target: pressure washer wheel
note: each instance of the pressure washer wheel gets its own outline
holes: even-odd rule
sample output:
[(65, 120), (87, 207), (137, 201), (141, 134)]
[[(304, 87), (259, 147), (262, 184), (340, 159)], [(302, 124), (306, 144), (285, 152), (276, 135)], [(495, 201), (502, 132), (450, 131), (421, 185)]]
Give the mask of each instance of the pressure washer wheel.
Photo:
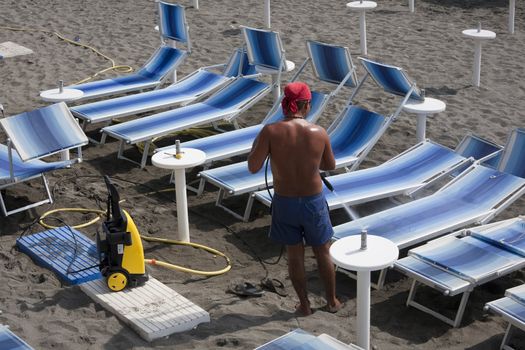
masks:
[(128, 284), (128, 277), (126, 273), (122, 271), (112, 271), (108, 276), (106, 280), (107, 284), (108, 287), (113, 291), (117, 292), (123, 290)]

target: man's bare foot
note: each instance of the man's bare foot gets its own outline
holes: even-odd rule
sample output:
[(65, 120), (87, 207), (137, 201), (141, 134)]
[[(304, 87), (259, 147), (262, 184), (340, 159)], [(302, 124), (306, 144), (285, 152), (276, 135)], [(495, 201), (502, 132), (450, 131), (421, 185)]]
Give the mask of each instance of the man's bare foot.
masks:
[(296, 307), (295, 314), (299, 316), (308, 316), (312, 314), (312, 310), (309, 304), (305, 305), (299, 304)]
[(335, 301), (332, 305), (330, 304), (325, 305), (321, 310), (331, 313), (336, 313), (343, 308), (344, 304), (342, 303), (337, 299), (335, 299)]

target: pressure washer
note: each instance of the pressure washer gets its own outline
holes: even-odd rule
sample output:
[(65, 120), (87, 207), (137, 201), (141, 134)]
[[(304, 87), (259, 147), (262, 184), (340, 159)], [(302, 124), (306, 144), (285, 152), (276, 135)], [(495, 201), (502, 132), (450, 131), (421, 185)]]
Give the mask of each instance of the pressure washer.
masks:
[(97, 248), (99, 255), (101, 274), (106, 278), (107, 286), (114, 291), (120, 291), (128, 286), (133, 287), (143, 285), (148, 279), (148, 275), (145, 270), (145, 264), (143, 247), (140, 235), (136, 226), (130, 215), (120, 207), (120, 197), (116, 188), (111, 182), (107, 174), (104, 178), (108, 191), (106, 219), (102, 225), (104, 239), (98, 230), (97, 233)]

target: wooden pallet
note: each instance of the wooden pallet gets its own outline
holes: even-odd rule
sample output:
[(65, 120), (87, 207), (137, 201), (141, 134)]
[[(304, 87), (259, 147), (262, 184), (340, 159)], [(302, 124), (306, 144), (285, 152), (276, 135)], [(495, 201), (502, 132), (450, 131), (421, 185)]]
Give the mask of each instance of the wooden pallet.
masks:
[(101, 278), (98, 266), (99, 260), (95, 243), (88, 238), (82, 233), (74, 229), (66, 227), (59, 227), (19, 238), (16, 244), (19, 250), (30, 256), (35, 263), (51, 270), (64, 282), (68, 284), (74, 285)]
[(194, 328), (201, 323), (210, 322), (209, 313), (204, 310), (165, 285), (150, 276), (149, 280), (145, 285), (117, 292), (110, 291), (106, 284), (105, 280), (97, 280), (81, 284), (80, 288), (95, 301), (114, 314), (138, 333), (145, 341), (150, 341), (164, 337), (174, 333), (186, 331)]
[(7, 328), (9, 327), (0, 324), (0, 350), (32, 350), (34, 349)]

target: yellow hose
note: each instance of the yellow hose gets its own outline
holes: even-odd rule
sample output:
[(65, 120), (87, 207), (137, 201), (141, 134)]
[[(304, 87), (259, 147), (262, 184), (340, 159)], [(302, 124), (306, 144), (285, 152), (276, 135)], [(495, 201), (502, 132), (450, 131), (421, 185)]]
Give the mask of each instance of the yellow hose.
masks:
[(48, 216), (55, 213), (62, 212), (72, 212), (89, 213), (93, 213), (97, 214), (97, 217), (85, 223), (69, 227), (74, 228), (83, 228), (91, 225), (97, 222), (106, 212), (102, 210), (94, 209), (72, 208), (60, 208), (45, 212), (44, 214), (40, 216), (39, 220), (39, 224), (44, 227), (48, 229), (53, 229), (58, 227), (54, 226), (48, 224), (43, 221)]
[(72, 84), (73, 85), (83, 83), (90, 80), (94, 78), (100, 74), (110, 70), (114, 70), (121, 73), (128, 73), (133, 71), (133, 67), (126, 65), (116, 65), (114, 60), (106, 55), (102, 53), (95, 48), (91, 46), (78, 42), (68, 39), (58, 32), (48, 30), (32, 28), (22, 27), (18, 27), (0, 26), (0, 29), (15, 31), (28, 31), (32, 32), (36, 31), (54, 35), (60, 39), (74, 45), (90, 49), (95, 53), (108, 60), (111, 62), (111, 67), (106, 68), (97, 72), (91, 76)]
[[(190, 242), (185, 242), (161, 238), (141, 236), (144, 241), (175, 245), (182, 245), (189, 246), (206, 251), (212, 254), (223, 257), (226, 260), (227, 266), (221, 270), (213, 271), (204, 271), (192, 269), (162, 261), (159, 261), (155, 259), (144, 259), (145, 263), (152, 265), (155, 265), (170, 269), (203, 276), (216, 276), (228, 272), (231, 268), (231, 261), (225, 254), (217, 250), (207, 246)], [(86, 227), (95, 223), (106, 213), (106, 211), (97, 209), (75, 208), (59, 208), (45, 212), (39, 219), (39, 224), (48, 229), (54, 229), (59, 227), (45, 223), (44, 219), (53, 213), (64, 212), (96, 213), (97, 217), (85, 223), (74, 226), (69, 226), (72, 228), (81, 228)]]

